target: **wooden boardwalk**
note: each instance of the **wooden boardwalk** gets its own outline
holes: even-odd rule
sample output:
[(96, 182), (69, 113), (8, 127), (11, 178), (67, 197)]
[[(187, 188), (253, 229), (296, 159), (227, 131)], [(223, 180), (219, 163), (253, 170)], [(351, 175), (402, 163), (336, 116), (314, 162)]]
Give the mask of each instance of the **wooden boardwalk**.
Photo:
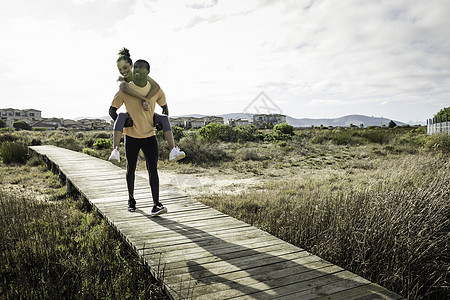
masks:
[(127, 212), (127, 190), (124, 170), (107, 161), (95, 158), (85, 154), (51, 146), (30, 146), (32, 150), (45, 158), (48, 164), (66, 180), (69, 189), (75, 188), (95, 207), (134, 249), (144, 262), (148, 264), (154, 276), (163, 281), (168, 294), (174, 299), (374, 299), (402, 299), (400, 296), (386, 289), (277, 238), (265, 232), (217, 211), (173, 190), (161, 190), (160, 195), (161, 201), (170, 212), (159, 217), (151, 217), (152, 200), (148, 181), (136, 175), (135, 194), (138, 208), (136, 212)]

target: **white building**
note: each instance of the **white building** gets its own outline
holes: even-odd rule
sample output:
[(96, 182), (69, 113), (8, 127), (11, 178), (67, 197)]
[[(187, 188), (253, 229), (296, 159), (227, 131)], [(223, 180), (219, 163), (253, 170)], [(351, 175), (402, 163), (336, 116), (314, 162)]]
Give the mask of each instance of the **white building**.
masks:
[(23, 121), (29, 124), (35, 123), (38, 121), (42, 120), (41, 114), (41, 110), (31, 109), (25, 109), (23, 110), (11, 108), (7, 108), (3, 109), (0, 109), (1, 119), (8, 127), (13, 128), (12, 124), (17, 121)]

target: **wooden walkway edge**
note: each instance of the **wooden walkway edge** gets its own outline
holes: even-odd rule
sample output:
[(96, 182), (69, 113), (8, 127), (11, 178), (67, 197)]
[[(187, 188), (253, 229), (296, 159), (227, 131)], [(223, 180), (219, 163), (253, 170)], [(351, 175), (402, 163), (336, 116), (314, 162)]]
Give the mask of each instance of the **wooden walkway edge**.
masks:
[(81, 153), (53, 146), (30, 146), (31, 150), (44, 158), (49, 166), (61, 176), (66, 182), (68, 190), (75, 189), (117, 230), (126, 242), (131, 245), (143, 262), (149, 266), (152, 273), (157, 279), (162, 279), (168, 295), (173, 299), (346, 299), (403, 299), (399, 295), (286, 242), (279, 239), (263, 231), (215, 210), (173, 190), (160, 190), (160, 199), (170, 212), (159, 217), (151, 217), (152, 201), (148, 180), (136, 175), (135, 194), (137, 205), (136, 212), (127, 212), (127, 190), (125, 178), (125, 171), (109, 162)]

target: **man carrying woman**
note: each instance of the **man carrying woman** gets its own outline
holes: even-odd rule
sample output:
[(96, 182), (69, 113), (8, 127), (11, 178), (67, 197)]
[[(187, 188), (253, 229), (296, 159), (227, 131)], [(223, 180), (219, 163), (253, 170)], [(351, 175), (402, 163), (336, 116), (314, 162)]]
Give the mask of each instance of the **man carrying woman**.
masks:
[[(158, 154), (158, 146), (155, 134), (154, 113), (156, 103), (163, 107), (166, 103), (164, 92), (157, 86), (151, 86), (148, 80), (148, 75), (150, 71), (150, 66), (148, 62), (144, 60), (139, 60), (134, 63), (132, 81), (126, 84), (127, 89), (133, 91), (133, 95), (120, 90), (116, 94), (112, 102), (109, 112), (112, 119), (116, 120), (118, 116), (116, 111), (123, 105), (125, 105), (127, 112), (133, 123), (133, 126), (124, 128), (125, 142), (125, 149), (127, 161), (126, 179), (127, 183), (129, 199), (128, 200), (128, 211), (136, 211), (136, 201), (134, 197), (134, 190), (135, 174), (139, 151), (142, 150), (146, 160), (146, 164), (149, 175), (149, 181), (154, 205), (152, 211), (152, 215), (159, 215), (167, 212), (167, 210), (159, 201), (159, 180), (157, 168)], [(148, 109), (143, 109), (143, 101), (136, 94), (145, 97), (148, 103)]]
[[(117, 61), (117, 66), (120, 73), (123, 77), (119, 77), (119, 81), (121, 81), (120, 90), (126, 93), (142, 100), (142, 109), (147, 110), (148, 108), (148, 99), (144, 96), (129, 88), (127, 83), (133, 82), (132, 63), (129, 51), (128, 49), (124, 48), (119, 53), (119, 57)], [(166, 102), (165, 104), (161, 106), (163, 110), (163, 114), (161, 115), (154, 112), (154, 124), (157, 129), (162, 130), (170, 150), (169, 157), (169, 161), (177, 161), (185, 157), (185, 153), (175, 146), (175, 144), (172, 130), (168, 116), (168, 107)], [(128, 113), (119, 113), (118, 117), (115, 120), (113, 135), (113, 149), (109, 158), (109, 160), (115, 160), (120, 161), (120, 154), (118, 149), (124, 128), (125, 127), (133, 126), (133, 122)], [(152, 97), (154, 92), (160, 89), (159, 85), (149, 75), (146, 80), (150, 83), (151, 93), (147, 96)]]

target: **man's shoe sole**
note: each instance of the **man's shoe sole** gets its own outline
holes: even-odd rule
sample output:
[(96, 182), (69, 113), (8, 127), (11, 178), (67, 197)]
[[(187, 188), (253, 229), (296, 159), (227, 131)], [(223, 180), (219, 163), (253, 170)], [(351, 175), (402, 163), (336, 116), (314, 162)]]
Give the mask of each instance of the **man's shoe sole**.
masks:
[(165, 208), (155, 213), (152, 212), (151, 214), (152, 216), (156, 216), (167, 213), (167, 208)]
[(180, 160), (184, 158), (185, 158), (185, 156), (187, 155), (183, 154), (181, 155), (180, 155), (171, 160), (168, 161), (171, 162), (175, 162)]

